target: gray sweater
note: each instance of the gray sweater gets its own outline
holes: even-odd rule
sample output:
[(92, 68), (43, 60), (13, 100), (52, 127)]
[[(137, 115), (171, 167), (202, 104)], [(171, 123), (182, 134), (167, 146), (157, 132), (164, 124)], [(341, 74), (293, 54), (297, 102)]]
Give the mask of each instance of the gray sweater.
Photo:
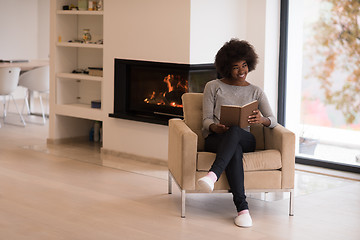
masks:
[[(277, 125), (276, 119), (273, 114), (265, 93), (260, 88), (256, 86), (251, 84), (247, 86), (236, 86), (227, 84), (218, 79), (211, 81), (207, 83), (204, 90), (203, 105), (203, 134), (205, 138), (209, 135), (209, 126), (214, 123), (219, 123), (221, 106), (224, 105), (238, 105), (242, 106), (254, 100), (258, 100), (259, 104), (259, 110), (263, 116), (269, 118), (271, 123), (269, 127), (272, 128)], [(250, 131), (249, 126), (244, 130)]]

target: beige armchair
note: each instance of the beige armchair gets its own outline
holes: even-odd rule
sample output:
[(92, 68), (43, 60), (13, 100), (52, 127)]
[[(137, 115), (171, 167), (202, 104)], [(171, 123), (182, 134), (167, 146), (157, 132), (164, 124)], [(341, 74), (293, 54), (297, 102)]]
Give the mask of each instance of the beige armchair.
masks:
[[(181, 209), (181, 217), (185, 218), (185, 201), (186, 193), (202, 193), (197, 184), (197, 180), (205, 175), (214, 161), (216, 154), (204, 151), (204, 139), (202, 135), (202, 105), (203, 93), (187, 93), (182, 96), (183, 104), (184, 120), (178, 119), (170, 119), (169, 124), (168, 165), (169, 173), (168, 190), (170, 195), (172, 192), (172, 180), (175, 180), (181, 191), (182, 204)], [(290, 192), (289, 215), (293, 217), (294, 185), (295, 145), (295, 134), (280, 125), (272, 129), (264, 127), (261, 125), (252, 125), (251, 130), (256, 139), (256, 152), (245, 153), (243, 158), (245, 175), (245, 185), (246, 193), (253, 192)], [(230, 192), (225, 172), (215, 184), (214, 192)]]

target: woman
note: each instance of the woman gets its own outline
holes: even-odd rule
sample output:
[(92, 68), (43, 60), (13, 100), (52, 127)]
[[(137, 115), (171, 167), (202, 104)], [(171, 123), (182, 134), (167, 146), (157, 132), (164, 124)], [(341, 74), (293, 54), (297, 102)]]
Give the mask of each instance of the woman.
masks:
[(208, 173), (205, 177), (199, 179), (198, 184), (203, 190), (211, 192), (214, 188), (214, 184), (219, 178), (223, 171), (225, 171), (233, 196), (233, 200), (238, 213), (234, 221), (237, 226), (244, 227), (252, 227), (252, 221), (247, 204), (244, 187), (243, 153), (255, 151), (256, 144), (254, 136), (250, 132), (250, 127), (243, 129), (237, 126), (227, 127), (219, 123), (221, 105), (243, 105), (257, 99), (259, 103), (259, 109), (255, 110), (248, 120), (250, 124), (258, 123), (271, 128), (276, 126), (276, 120), (272, 112), (265, 93), (258, 87), (251, 84), (246, 79), (249, 72), (255, 69), (258, 57), (252, 45), (245, 41), (240, 41), (237, 39), (232, 39), (228, 42), (226, 42), (216, 55), (215, 60), (215, 65), (217, 70), (224, 78), (209, 81), (206, 85), (204, 90), (203, 111), (203, 132), (205, 139), (205, 150), (216, 153), (216, 158)]

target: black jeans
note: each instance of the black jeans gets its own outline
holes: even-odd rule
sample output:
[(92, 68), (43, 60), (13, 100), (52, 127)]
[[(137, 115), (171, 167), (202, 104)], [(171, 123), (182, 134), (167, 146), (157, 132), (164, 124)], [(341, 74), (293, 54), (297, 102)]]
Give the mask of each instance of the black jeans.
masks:
[(249, 208), (246, 199), (244, 185), (243, 153), (255, 151), (256, 143), (255, 137), (251, 133), (244, 130), (239, 127), (230, 127), (230, 129), (224, 133), (220, 134), (214, 133), (210, 134), (205, 140), (205, 151), (216, 153), (216, 158), (212, 166), (209, 171), (213, 171), (217, 175), (218, 180), (224, 169), (233, 195), (233, 200), (238, 212)]

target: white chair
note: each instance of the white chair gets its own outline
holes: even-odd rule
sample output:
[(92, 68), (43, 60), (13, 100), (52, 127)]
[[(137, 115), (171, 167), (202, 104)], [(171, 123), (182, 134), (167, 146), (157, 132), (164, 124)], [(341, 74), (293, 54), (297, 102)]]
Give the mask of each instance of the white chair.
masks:
[(12, 98), (13, 101), (15, 105), (16, 109), (20, 116), (22, 124), (25, 126), (26, 124), (22, 115), (18, 108), (15, 100), (12, 94), (14, 92), (18, 85), (20, 72), (20, 68), (16, 67), (3, 67), (5, 68), (0, 67), (0, 94), (3, 98), (3, 117), (4, 125), (6, 122), (6, 118), (8, 109), (9, 107), (10, 101), (10, 99), (6, 107), (6, 99), (7, 97)]
[(29, 98), (29, 91), (35, 92), (33, 91), (39, 92), (39, 96), (42, 114), (43, 122), (44, 125), (46, 122), (45, 112), (44, 108), (41, 94), (48, 93), (49, 91), (49, 66), (43, 66), (45, 67), (41, 67), (30, 70), (20, 75), (19, 83), (19, 87), (20, 86), (27, 88), (25, 99), (25, 104), (27, 108), (28, 112), (28, 114), (30, 114), (30, 110), (28, 98)]

